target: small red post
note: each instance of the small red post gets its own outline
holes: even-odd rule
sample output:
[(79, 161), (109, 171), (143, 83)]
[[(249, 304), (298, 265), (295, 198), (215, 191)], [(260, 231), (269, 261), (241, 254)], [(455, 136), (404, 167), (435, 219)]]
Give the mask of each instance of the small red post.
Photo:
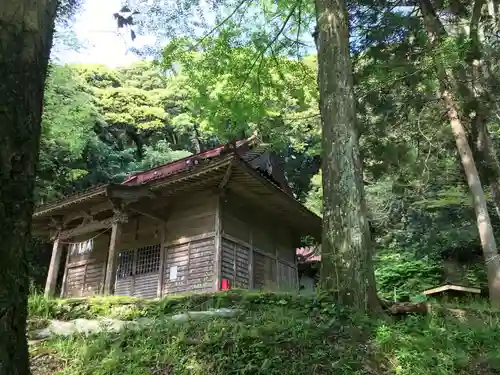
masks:
[(230, 284), (230, 280), (226, 279), (222, 279), (221, 282), (222, 282), (221, 289), (223, 290), (227, 290), (231, 289)]

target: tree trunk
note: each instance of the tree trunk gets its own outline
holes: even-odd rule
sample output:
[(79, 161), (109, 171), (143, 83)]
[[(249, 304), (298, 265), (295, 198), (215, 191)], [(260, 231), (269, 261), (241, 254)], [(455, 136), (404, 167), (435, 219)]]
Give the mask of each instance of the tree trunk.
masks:
[[(473, 200), (473, 204), (476, 215), (478, 229), (487, 271), (490, 301), (493, 306), (500, 306), (500, 261), (497, 250), (493, 230), (487, 208), (486, 198), (480, 180), (478, 171), (469, 145), (464, 127), (459, 117), (458, 105), (451, 93), (456, 88), (453, 84), (455, 80), (453, 74), (442, 65), (442, 57), (438, 57), (434, 59), (437, 75), (440, 85), (441, 97), (446, 108), (451, 127), (455, 138), (457, 148)], [(419, 3), (427, 30), (430, 42), (438, 47), (441, 38), (444, 34), (439, 20), (429, 0), (420, 0)]]
[(478, 229), (487, 270), (490, 300), (493, 306), (500, 306), (500, 261), (498, 254), (493, 230), (487, 208), (486, 198), (480, 181), (479, 174), (474, 161), (471, 149), (470, 149), (465, 131), (458, 116), (457, 108), (453, 99), (445, 89), (443, 92), (443, 100), (447, 108), (451, 126), (456, 142), (458, 152), (463, 166), (470, 191), (473, 198), (473, 203), (476, 216)]
[(382, 311), (377, 297), (372, 259), (372, 245), (368, 222), (356, 125), (352, 67), (349, 49), (348, 17), (345, 0), (316, 0), (317, 31), (315, 36), (318, 52), (318, 81), (320, 93), (320, 111), (322, 120), (323, 148), (323, 187), (324, 203), (323, 220), (322, 259), (319, 288), (324, 290), (337, 292), (340, 303), (364, 311)]
[(29, 374), (29, 362), (26, 335), (28, 281), (27, 276), (26, 250), (30, 243), (35, 173), (38, 156), (44, 87), (50, 51), (57, 4), (56, 0), (3, 0), (0, 4), (0, 70), (2, 77), (0, 81), (0, 223), (1, 236), (0, 289), (0, 375), (22, 375)]
[(482, 177), (483, 182), (488, 182), (492, 196), (492, 200), (494, 205), (497, 216), (500, 218), (500, 164), (498, 161), (492, 139), (486, 124), (487, 123), (475, 124), (478, 127), (477, 132), (477, 139), (475, 143), (475, 146), (481, 158), (479, 172)]

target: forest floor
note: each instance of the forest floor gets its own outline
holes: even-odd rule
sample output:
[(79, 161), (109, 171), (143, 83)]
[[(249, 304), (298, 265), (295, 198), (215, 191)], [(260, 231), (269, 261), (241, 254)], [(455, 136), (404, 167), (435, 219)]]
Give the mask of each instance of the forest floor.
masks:
[[(462, 306), (455, 308), (434, 305), (427, 316), (409, 316), (392, 321), (357, 315), (332, 303), (328, 297), (300, 297), (296, 295), (231, 291), (222, 293), (173, 297), (152, 301), (119, 297), (72, 300), (47, 300), (40, 296), (31, 296), (29, 306), (29, 336), (33, 339), (33, 333), (47, 327), (53, 320), (62, 321), (111, 319), (134, 322), (146, 319), (149, 323), (134, 329), (125, 328), (118, 331), (103, 331), (89, 335), (76, 332), (69, 336), (53, 336), (43, 340), (32, 340), (30, 346), (33, 375), (79, 375), (144, 375), (225, 375), (234, 374), (299, 375), (308, 374), (371, 375), (386, 374), (403, 375), (500, 374), (500, 311), (493, 311), (482, 306)], [(191, 311), (225, 311), (229, 308), (238, 313), (185, 319), (167, 319)]]

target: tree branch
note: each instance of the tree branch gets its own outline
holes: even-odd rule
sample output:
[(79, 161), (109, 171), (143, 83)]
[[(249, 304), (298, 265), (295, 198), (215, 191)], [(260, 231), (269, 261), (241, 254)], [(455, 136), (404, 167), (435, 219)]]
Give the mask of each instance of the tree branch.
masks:
[(207, 33), (201, 37), (193, 48), (195, 48), (198, 46), (207, 38), (222, 26), (233, 17), (236, 12), (246, 3), (250, 3), (254, 1), (252, 0), (241, 0), (237, 5), (233, 11), (219, 23)]
[(259, 60), (263, 59), (264, 55), (271, 46), (276, 42), (280, 35), (282, 35), (284, 31), (286, 26), (297, 8), (298, 2), (296, 2), (291, 9), (283, 23), (283, 24), (278, 32), (266, 45), (258, 54), (256, 58), (252, 63), (244, 80), (240, 87), (237, 91), (236, 96), (240, 93), (241, 88), (245, 85), (253, 69)]
[(296, 40), (297, 46), (296, 44), (297, 50), (297, 59), (298, 61), (300, 57), (299, 44), (299, 39), (301, 27), (301, 18), (302, 10), (301, 6), (302, 4), (301, 0), (299, 0), (298, 3), (298, 24), (297, 29)]

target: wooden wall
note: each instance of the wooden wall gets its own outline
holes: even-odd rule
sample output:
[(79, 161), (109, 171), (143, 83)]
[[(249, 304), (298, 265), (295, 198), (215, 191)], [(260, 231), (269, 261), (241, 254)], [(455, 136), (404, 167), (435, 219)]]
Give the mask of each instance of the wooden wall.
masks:
[[(130, 217), (128, 222), (123, 224), (118, 249), (118, 265), (115, 294), (149, 298), (187, 292), (204, 292), (213, 291), (215, 286), (215, 262), (220, 260), (221, 279), (231, 279), (231, 287), (238, 288), (280, 290), (297, 290), (298, 285), (294, 242), (291, 230), (282, 224), (279, 217), (271, 217), (267, 214), (234, 202), (232, 197), (226, 197), (221, 203), (222, 236), (219, 241), (215, 236), (216, 226), (217, 196), (213, 194), (200, 194), (178, 199), (174, 204), (167, 206), (165, 216), (169, 218), (166, 223), (140, 215)], [(102, 293), (110, 235), (110, 231), (95, 238), (93, 252), (79, 256), (69, 256), (63, 283), (65, 296), (81, 296)], [(93, 235), (71, 239), (75, 242), (85, 240)], [(221, 249), (220, 258), (215, 255), (218, 241)]]
[(175, 243), (164, 248), (165, 254), (165, 265), (163, 273), (162, 295), (167, 295), (188, 292), (208, 292), (213, 290), (213, 275), (214, 265), (215, 243), (214, 236), (203, 236), (201, 235), (188, 241)]
[(250, 256), (250, 249), (249, 245), (223, 236), (221, 250), (222, 250), (221, 263), (222, 268), (221, 275), (221, 279), (228, 279), (232, 281), (232, 287), (246, 289), (250, 288), (250, 276), (251, 270), (249, 266)]
[(163, 240), (163, 228), (164, 224), (159, 221), (140, 215), (135, 215), (122, 225), (121, 237), (117, 248), (118, 252), (118, 265), (117, 276), (115, 284), (115, 295), (123, 295), (146, 298), (156, 298), (159, 279), (159, 273), (160, 257)]
[[(152, 298), (163, 295), (194, 291), (201, 292), (213, 290), (213, 278), (215, 247), (215, 218), (217, 197), (213, 194), (199, 194), (198, 196), (181, 199), (166, 208), (165, 216), (169, 218), (166, 223), (141, 215), (131, 216), (128, 221), (122, 225), (120, 240), (118, 246), (118, 267), (115, 288), (115, 295), (124, 295), (148, 298)], [(68, 256), (63, 283), (62, 295), (69, 297), (84, 296), (103, 293), (103, 289), (110, 235), (110, 230), (94, 238), (93, 251), (82, 255), (72, 255)], [(97, 235), (93, 233), (71, 239), (67, 242), (80, 242)]]
[(279, 217), (272, 217), (268, 213), (260, 212), (253, 208), (240, 203), (235, 196), (227, 196), (222, 205), (222, 278), (230, 279), (234, 287), (256, 289), (279, 290), (298, 290), (298, 278), (295, 257), (295, 249), (293, 237), (291, 230), (283, 224)]
[[(216, 198), (214, 194), (200, 194), (179, 199), (175, 204), (167, 206), (163, 216), (168, 217), (167, 224), (142, 216), (138, 216), (135, 223), (131, 222), (124, 226), (123, 230), (122, 241), (119, 247), (121, 253), (130, 258), (123, 262), (128, 264), (127, 275), (122, 274), (119, 267), (115, 291), (115, 295), (127, 295), (148, 298), (186, 292), (202, 292), (212, 290), (213, 284), (213, 260), (215, 251), (214, 238)], [(137, 268), (139, 258), (138, 253), (147, 251), (154, 257), (147, 273), (139, 274)], [(136, 255), (129, 255), (134, 251)]]
[[(217, 195), (210, 193), (200, 194), (196, 196), (189, 196), (188, 200), (181, 201), (172, 207), (170, 214), (170, 219), (167, 225), (166, 242), (164, 249), (165, 263), (163, 274), (162, 295), (174, 294), (188, 292), (204, 292), (213, 290), (215, 246), (215, 226), (217, 202)], [(177, 278), (173, 278), (175, 270)]]

